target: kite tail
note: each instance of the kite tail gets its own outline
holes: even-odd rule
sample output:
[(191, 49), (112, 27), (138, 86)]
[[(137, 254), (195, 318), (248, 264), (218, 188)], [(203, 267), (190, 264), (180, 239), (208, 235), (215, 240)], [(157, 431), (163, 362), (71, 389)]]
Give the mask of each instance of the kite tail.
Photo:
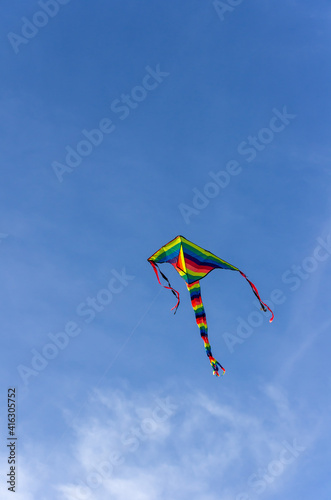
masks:
[(255, 295), (259, 301), (261, 306), (261, 308), (265, 313), (268, 309), (270, 311), (272, 316), (271, 317), (269, 321), (270, 322), (272, 322), (274, 318), (274, 315), (272, 311), (261, 299), (257, 289), (254, 284), (250, 281), (244, 273), (239, 270), (240, 274), (244, 277), (251, 287)]
[(219, 366), (222, 371), (222, 376), (225, 372), (225, 369), (221, 365), (212, 355), (211, 348), (208, 337), (208, 330), (204, 308), (202, 301), (200, 285), (199, 281), (186, 285), (190, 293), (191, 302), (194, 310), (197, 324), (199, 328), (201, 337), (204, 343), (204, 346), (211, 365), (213, 369), (213, 374), (219, 377)]
[[(180, 297), (179, 292), (172, 288), (172, 287), (168, 279), (167, 278), (158, 267), (157, 264), (152, 261), (149, 261), (152, 266), (157, 277), (158, 283), (162, 286), (167, 289), (170, 289), (177, 299), (177, 303), (171, 310), (175, 309), (174, 314), (176, 313), (180, 302)], [(161, 283), (158, 275), (158, 271), (159, 271), (164, 280), (168, 283), (169, 286), (165, 286)]]

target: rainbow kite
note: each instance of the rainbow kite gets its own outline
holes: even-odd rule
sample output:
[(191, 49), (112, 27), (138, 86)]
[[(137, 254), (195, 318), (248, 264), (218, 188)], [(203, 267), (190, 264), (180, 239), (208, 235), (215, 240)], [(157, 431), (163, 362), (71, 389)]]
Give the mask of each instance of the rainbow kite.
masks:
[[(159, 284), (165, 288), (170, 289), (177, 299), (177, 303), (172, 309), (176, 313), (180, 301), (179, 294), (170, 284), (168, 279), (159, 269), (158, 264), (163, 263), (171, 263), (185, 281), (190, 294), (191, 301), (195, 314), (196, 319), (208, 358), (213, 369), (213, 374), (219, 376), (219, 366), (223, 375), (226, 371), (217, 360), (212, 356), (211, 347), (208, 338), (208, 330), (204, 308), (201, 297), (201, 292), (199, 280), (203, 278), (214, 269), (227, 269), (237, 271), (247, 280), (260, 303), (262, 310), (266, 312), (268, 308), (272, 315), (270, 322), (273, 320), (274, 316), (270, 308), (262, 301), (254, 284), (249, 280), (245, 274), (236, 267), (219, 258), (210, 252), (199, 247), (182, 236), (178, 236), (154, 253), (148, 260), (152, 266), (156, 274)], [(162, 285), (159, 278), (158, 270), (168, 285), (167, 286)]]

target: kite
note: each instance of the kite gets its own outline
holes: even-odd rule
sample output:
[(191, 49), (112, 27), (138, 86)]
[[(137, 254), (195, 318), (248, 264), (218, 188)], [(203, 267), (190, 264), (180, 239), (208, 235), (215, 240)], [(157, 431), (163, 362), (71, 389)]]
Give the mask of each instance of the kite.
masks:
[[(221, 259), (210, 252), (194, 244), (182, 236), (177, 236), (147, 259), (152, 266), (157, 277), (158, 283), (168, 289), (170, 289), (177, 299), (177, 304), (170, 310), (174, 310), (175, 315), (180, 302), (180, 297), (178, 292), (171, 285), (169, 281), (159, 268), (157, 264), (166, 263), (170, 263), (185, 281), (189, 292), (192, 306), (195, 314), (196, 322), (199, 328), (201, 337), (204, 343), (205, 350), (213, 370), (214, 375), (219, 376), (219, 367), (222, 371), (222, 376), (225, 372), (223, 366), (213, 357), (208, 337), (208, 330), (205, 312), (201, 296), (200, 280), (206, 276), (214, 269), (226, 269), (237, 271), (246, 279), (260, 303), (262, 309), (265, 313), (268, 309), (271, 313), (270, 323), (274, 319), (274, 315), (270, 308), (261, 300), (257, 289), (253, 283), (249, 280), (245, 274), (236, 267)], [(158, 270), (168, 285), (169, 286), (162, 285), (159, 277)]]

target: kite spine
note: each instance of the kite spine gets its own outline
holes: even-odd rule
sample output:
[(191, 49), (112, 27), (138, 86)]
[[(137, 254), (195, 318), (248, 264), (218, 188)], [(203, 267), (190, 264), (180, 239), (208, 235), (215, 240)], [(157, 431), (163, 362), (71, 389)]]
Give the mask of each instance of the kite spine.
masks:
[(205, 312), (201, 296), (201, 290), (199, 281), (187, 285), (190, 294), (191, 302), (192, 306), (195, 313), (196, 322), (199, 328), (201, 337), (204, 343), (204, 346), (211, 365), (213, 369), (213, 374), (219, 377), (219, 366), (222, 371), (222, 376), (225, 372), (225, 370), (222, 366), (212, 355), (211, 348), (208, 337), (208, 330)]

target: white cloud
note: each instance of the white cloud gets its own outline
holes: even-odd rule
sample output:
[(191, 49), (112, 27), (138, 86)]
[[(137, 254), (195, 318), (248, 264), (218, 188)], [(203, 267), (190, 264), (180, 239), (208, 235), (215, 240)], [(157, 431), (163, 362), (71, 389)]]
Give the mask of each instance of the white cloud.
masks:
[(91, 406), (94, 410), (75, 424), (76, 441), (73, 447), (74, 462), (72, 476), (78, 478), (75, 482), (63, 483), (58, 486), (59, 493), (64, 500), (81, 499), (101, 500), (111, 498), (119, 500), (130, 497), (140, 500), (201, 498), (213, 500), (220, 497), (219, 489), (222, 485), (223, 499), (235, 498), (242, 488), (247, 488), (247, 480), (250, 475), (279, 456), (286, 440), (291, 444), (295, 438), (302, 444), (307, 436), (307, 430), (303, 429), (298, 418), (290, 407), (286, 394), (278, 387), (270, 384), (262, 387), (259, 400), (242, 403), (235, 396), (222, 391), (221, 401), (196, 391), (183, 394), (173, 389), (167, 403), (175, 405), (165, 420), (150, 428), (150, 433), (143, 432), (144, 423), (151, 419), (157, 404), (150, 393), (130, 395), (120, 391), (108, 392), (95, 391), (91, 397)]
[[(302, 408), (294, 408), (283, 388), (273, 383), (264, 383), (259, 390), (246, 393), (239, 386), (237, 393), (230, 392), (224, 383), (216, 394), (212, 392), (214, 385), (210, 384), (209, 393), (189, 387), (181, 382), (158, 391), (159, 396), (149, 391), (135, 392), (124, 382), (113, 389), (91, 391), (86, 407), (78, 416), (67, 410), (62, 411), (68, 430), (56, 449), (50, 449), (46, 443), (25, 442), (20, 452), (18, 491), (15, 498), (19, 500), (101, 500), (133, 498), (137, 500), (199, 500), (238, 500), (240, 492), (253, 493), (248, 481), (255, 474), (268, 473), (269, 468), (278, 464), (285, 442), (310, 449), (321, 431), (307, 426), (309, 414), (302, 418)], [(264, 498), (289, 485), (295, 474), (300, 474), (303, 452), (299, 451), (291, 463), (283, 466), (282, 474), (271, 476), (272, 482), (265, 484)]]

